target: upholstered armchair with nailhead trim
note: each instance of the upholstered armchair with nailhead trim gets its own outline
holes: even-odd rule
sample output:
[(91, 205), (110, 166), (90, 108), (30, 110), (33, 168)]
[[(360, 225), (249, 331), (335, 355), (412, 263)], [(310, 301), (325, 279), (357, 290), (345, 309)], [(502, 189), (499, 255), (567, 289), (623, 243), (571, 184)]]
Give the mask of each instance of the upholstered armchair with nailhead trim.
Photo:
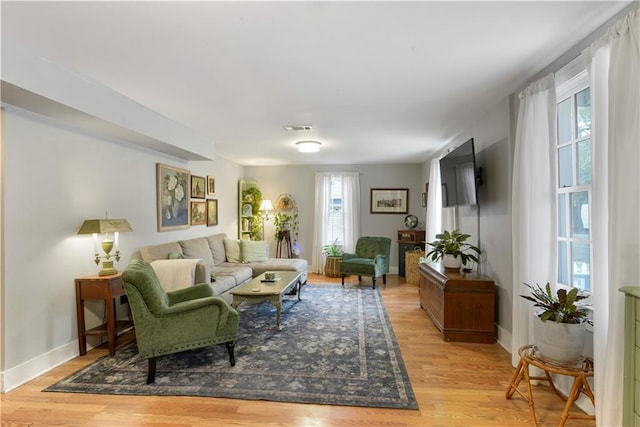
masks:
[(363, 276), (370, 276), (372, 279), (373, 288), (375, 288), (377, 277), (382, 276), (383, 280), (383, 284), (386, 284), (386, 275), (389, 271), (389, 262), (391, 247), (391, 239), (384, 237), (360, 237), (356, 243), (355, 253), (343, 253), (340, 265), (340, 272), (342, 279), (342, 284), (344, 287), (344, 280), (346, 275), (357, 275), (360, 282)]
[(169, 292), (164, 291), (154, 270), (150, 265), (134, 258), (123, 272), (122, 279), (131, 309), (140, 357), (148, 359), (148, 372), (147, 383), (152, 383), (155, 379), (157, 357), (173, 353), (225, 343), (228, 351), (231, 366), (235, 365), (234, 347), (238, 331), (238, 313), (223, 298), (214, 296), (210, 285), (200, 284)]

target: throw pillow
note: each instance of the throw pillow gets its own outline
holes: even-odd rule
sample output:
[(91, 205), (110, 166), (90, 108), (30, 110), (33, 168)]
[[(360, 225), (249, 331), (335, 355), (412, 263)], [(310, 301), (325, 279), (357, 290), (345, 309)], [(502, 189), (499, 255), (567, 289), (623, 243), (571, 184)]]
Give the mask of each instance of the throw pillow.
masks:
[(260, 262), (266, 262), (268, 258), (267, 257), (267, 245), (265, 241), (261, 241), (241, 240), (240, 245), (242, 261), (243, 263)]
[(179, 252), (172, 252), (168, 254), (167, 259), (185, 259), (185, 255)]
[(224, 239), (224, 243), (227, 262), (237, 263), (241, 263), (240, 248), (240, 240)]

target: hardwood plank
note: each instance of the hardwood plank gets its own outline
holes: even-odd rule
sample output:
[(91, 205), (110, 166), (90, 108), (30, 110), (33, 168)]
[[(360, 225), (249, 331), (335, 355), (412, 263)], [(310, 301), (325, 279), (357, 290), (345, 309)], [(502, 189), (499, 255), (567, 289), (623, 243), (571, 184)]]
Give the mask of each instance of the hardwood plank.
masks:
[[(357, 427), (396, 426), (400, 427), (469, 425), (502, 426), (532, 425), (527, 402), (516, 396), (508, 401), (504, 396), (512, 371), (510, 355), (498, 344), (448, 343), (442, 340), (439, 332), (419, 305), (417, 285), (407, 284), (402, 277), (389, 275), (385, 286), (380, 279), (377, 285), (385, 303), (420, 409), (416, 411), (408, 410), (303, 404), (194, 397), (122, 396), (56, 393), (45, 393), (41, 390), (109, 352), (106, 347), (91, 350), (86, 356), (78, 357), (8, 393), (0, 395), (0, 418), (3, 427), (69, 425), (96, 426), (172, 426), (180, 427), (203, 426), (325, 426)], [(534, 387), (535, 406), (539, 425), (558, 425), (564, 404), (547, 386)], [(327, 283), (339, 284), (341, 279), (309, 274), (309, 285)], [(566, 427), (594, 427), (595, 421), (569, 419)], [(358, 285), (356, 276), (346, 279), (346, 286)], [(370, 288), (370, 282), (363, 278), (362, 285)]]

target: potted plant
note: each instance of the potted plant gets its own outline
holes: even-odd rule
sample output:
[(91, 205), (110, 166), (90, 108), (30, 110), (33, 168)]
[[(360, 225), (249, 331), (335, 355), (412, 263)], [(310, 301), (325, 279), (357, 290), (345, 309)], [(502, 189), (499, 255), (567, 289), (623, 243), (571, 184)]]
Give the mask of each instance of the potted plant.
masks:
[(324, 254), (329, 257), (341, 257), (342, 255), (342, 251), (341, 246), (337, 244), (338, 240), (338, 238), (336, 238), (332, 244), (323, 246), (323, 254)]
[(329, 277), (340, 277), (340, 263), (342, 256), (342, 250), (341, 246), (337, 244), (339, 238), (336, 238), (332, 244), (327, 245), (323, 246), (322, 250), (323, 254), (327, 256), (325, 264), (325, 275)]
[[(450, 232), (445, 230), (442, 234), (437, 234), (434, 241), (427, 244), (433, 248), (426, 254), (427, 258), (431, 257), (432, 262), (436, 262), (441, 259), (445, 269), (459, 269), (461, 265), (466, 265), (470, 261), (479, 262), (477, 255), (481, 253), (480, 248), (465, 242), (471, 235), (460, 233), (457, 229)], [(475, 254), (467, 252), (469, 251), (475, 252)]]
[(585, 305), (576, 305), (576, 302), (589, 297), (581, 294), (576, 287), (568, 291), (563, 288), (558, 289), (554, 295), (551, 290), (551, 286), (548, 282), (544, 289), (539, 285), (534, 286), (524, 283), (532, 292), (528, 295), (520, 295), (525, 299), (531, 301), (537, 309), (535, 314), (536, 318), (534, 324), (534, 337), (537, 348), (543, 358), (557, 364), (570, 365), (576, 362), (582, 356), (586, 331), (586, 324), (591, 322), (588, 318), (588, 310)]

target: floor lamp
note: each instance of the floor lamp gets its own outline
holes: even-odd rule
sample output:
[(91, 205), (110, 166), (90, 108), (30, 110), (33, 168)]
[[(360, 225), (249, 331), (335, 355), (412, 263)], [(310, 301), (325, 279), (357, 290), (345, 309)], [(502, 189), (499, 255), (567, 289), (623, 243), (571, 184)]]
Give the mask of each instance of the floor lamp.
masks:
[(262, 227), (262, 239), (264, 242), (265, 238), (265, 221), (269, 219), (269, 216), (270, 212), (274, 211), (274, 208), (272, 202), (268, 199), (264, 199), (261, 203), (260, 208), (259, 208), (263, 222)]

